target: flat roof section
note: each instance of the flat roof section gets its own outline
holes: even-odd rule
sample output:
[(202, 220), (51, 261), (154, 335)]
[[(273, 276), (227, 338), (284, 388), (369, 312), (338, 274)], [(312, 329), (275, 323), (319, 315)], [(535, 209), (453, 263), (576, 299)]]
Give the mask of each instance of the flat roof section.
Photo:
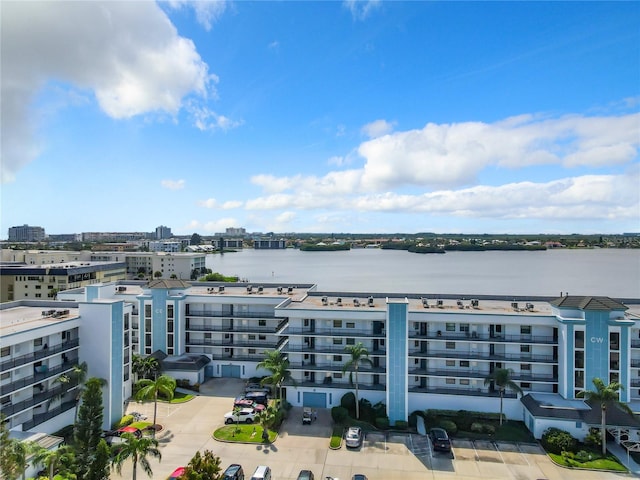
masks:
[(0, 318), (0, 336), (4, 336), (22, 332), (58, 323), (79, 317), (79, 309), (61, 306), (54, 308), (50, 306), (44, 306), (40, 307), (32, 306), (18, 306), (11, 308), (3, 309)]

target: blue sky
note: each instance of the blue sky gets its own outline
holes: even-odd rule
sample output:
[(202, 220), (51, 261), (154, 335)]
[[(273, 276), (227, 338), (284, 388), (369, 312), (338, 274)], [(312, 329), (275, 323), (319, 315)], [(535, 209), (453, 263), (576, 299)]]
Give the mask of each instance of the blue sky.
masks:
[(6, 238), (8, 227), (25, 223), (42, 226), (51, 234), (90, 231), (153, 231), (157, 225), (169, 225), (175, 234), (210, 234), (241, 226), (252, 232), (620, 233), (640, 230), (640, 29), (640, 2), (196, 2), (18, 2), (2, 1), (2, 52), (1, 237)]

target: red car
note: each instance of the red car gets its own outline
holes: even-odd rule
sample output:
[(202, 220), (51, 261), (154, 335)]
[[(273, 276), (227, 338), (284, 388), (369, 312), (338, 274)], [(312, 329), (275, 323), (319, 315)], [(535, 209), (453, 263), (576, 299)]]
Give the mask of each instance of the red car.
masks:
[(172, 473), (168, 479), (169, 480), (179, 480), (184, 475), (185, 471), (185, 467), (179, 467)]

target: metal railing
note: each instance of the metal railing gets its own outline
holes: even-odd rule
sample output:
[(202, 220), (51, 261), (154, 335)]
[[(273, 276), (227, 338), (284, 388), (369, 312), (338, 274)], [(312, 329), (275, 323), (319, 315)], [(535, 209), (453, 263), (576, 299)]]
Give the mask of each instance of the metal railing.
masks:
[[(415, 386), (408, 389), (410, 392), (423, 393), (448, 394), (455, 395), (476, 396), (491, 397), (499, 397), (500, 393), (496, 391), (491, 392), (480, 388), (457, 388), (435, 387), (425, 387)], [(504, 391), (503, 398), (517, 398), (517, 394), (508, 391)]]
[(502, 343), (535, 344), (547, 344), (554, 345), (558, 343), (557, 339), (552, 336), (544, 336), (520, 334), (519, 335), (487, 334), (483, 334), (475, 332), (449, 332), (440, 330), (436, 331), (430, 331), (425, 334), (421, 334), (415, 330), (409, 330), (409, 339), (416, 339), (449, 340), (460, 341), (479, 342)]
[(67, 402), (47, 412), (42, 414), (34, 415), (32, 419), (24, 423), (23, 426), (24, 431), (30, 430), (34, 427), (67, 411), (74, 408), (76, 404), (75, 400), (73, 401)]
[(2, 405), (2, 413), (7, 416), (10, 416), (17, 412), (20, 412), (37, 404), (42, 403), (49, 399), (62, 394), (74, 387), (78, 385), (77, 379), (67, 384), (60, 384), (41, 393), (35, 395), (31, 398), (14, 404), (10, 404)]
[[(482, 371), (471, 369), (433, 369), (415, 368), (409, 370), (409, 375), (445, 377), (468, 378), (474, 378), (483, 379), (488, 377), (489, 373), (488, 371)], [(521, 373), (513, 373), (510, 378), (514, 380), (540, 382), (557, 382), (557, 376), (550, 374), (530, 374), (519, 372)]]
[[(307, 381), (300, 382), (296, 381), (295, 383), (288, 381), (283, 383), (283, 386), (288, 387), (326, 388), (337, 389), (353, 389), (353, 385), (348, 382), (337, 382), (332, 379), (328, 383), (325, 380), (317, 382)], [(381, 391), (386, 390), (386, 385), (381, 383), (379, 384), (372, 384), (359, 382), (358, 387), (360, 391), (364, 390)]]
[(314, 328), (312, 331), (309, 327), (305, 328), (293, 328), (289, 326), (284, 330), (283, 334), (288, 335), (307, 336), (311, 337), (316, 336), (350, 337), (362, 337), (387, 338), (384, 330), (377, 333), (373, 331), (373, 329), (339, 328)]
[[(348, 353), (345, 346), (320, 346), (316, 345), (315, 347), (301, 346), (288, 346), (284, 351), (288, 353), (313, 354), (339, 354), (348, 355)], [(371, 349), (368, 350), (370, 356), (381, 356), (386, 355), (386, 350), (379, 348), (375, 350)]]
[[(290, 362), (290, 369), (310, 371), (326, 371), (341, 372), (346, 362), (318, 363), (312, 363), (305, 361), (303, 362)], [(363, 374), (369, 374), (386, 373), (386, 367), (382, 366), (370, 366), (361, 364), (358, 369), (358, 373)], [(346, 375), (350, 374), (348, 370), (345, 374)]]
[(73, 349), (79, 346), (79, 339), (75, 339), (73, 340), (69, 340), (61, 344), (56, 345), (10, 359), (11, 360), (6, 360), (0, 363), (0, 370), (3, 371), (37, 361), (44, 358)]
[(0, 387), (0, 395), (4, 396), (14, 391), (27, 386), (35, 384), (52, 377), (59, 375), (68, 371), (72, 370), (73, 366), (78, 363), (78, 359), (74, 358), (56, 367), (49, 369), (45, 372), (36, 373), (28, 377), (25, 377)]
[(254, 333), (258, 334), (263, 333), (267, 333), (274, 334), (278, 332), (285, 326), (287, 321), (285, 320), (275, 325), (267, 326), (262, 326), (254, 325), (256, 326), (218, 325), (195, 325), (188, 321), (186, 327), (185, 331), (201, 331), (210, 332), (233, 333)]
[(186, 317), (196, 317), (219, 318), (240, 319), (249, 318), (247, 319), (266, 318), (271, 319), (276, 318), (275, 312), (237, 312), (232, 313), (226, 312), (221, 312), (199, 311), (190, 310), (189, 313), (186, 313)]
[(428, 358), (432, 357), (450, 359), (477, 360), (500, 361), (515, 361), (523, 363), (537, 362), (546, 363), (557, 363), (557, 359), (552, 355), (544, 355), (523, 353), (517, 354), (497, 353), (491, 354), (488, 352), (458, 352), (455, 350), (429, 350), (425, 352), (419, 351), (409, 351), (409, 357), (417, 357)]

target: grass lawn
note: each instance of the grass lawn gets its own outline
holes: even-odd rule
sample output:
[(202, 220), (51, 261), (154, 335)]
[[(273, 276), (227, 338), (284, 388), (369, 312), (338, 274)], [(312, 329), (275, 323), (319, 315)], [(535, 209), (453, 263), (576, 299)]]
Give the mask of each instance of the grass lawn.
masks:
[(605, 458), (601, 458), (585, 462), (580, 462), (575, 459), (566, 458), (561, 455), (550, 453), (548, 453), (554, 462), (562, 466), (573, 468), (579, 468), (600, 470), (627, 471), (626, 467), (620, 464), (614, 456), (609, 455)]
[(330, 441), (330, 448), (336, 449), (341, 447), (342, 441), (342, 437), (344, 429), (341, 425), (334, 425), (332, 435)]
[(152, 422), (142, 421), (138, 421), (140, 422), (134, 422), (129, 425), (131, 427), (138, 428), (139, 430), (143, 430), (148, 427), (152, 425)]
[[(214, 431), (213, 436), (215, 439), (225, 441), (232, 442), (253, 443), (260, 444), (264, 443), (262, 439), (262, 427), (251, 424), (232, 425), (226, 425)], [(269, 443), (273, 442), (277, 436), (277, 432), (269, 430)]]

